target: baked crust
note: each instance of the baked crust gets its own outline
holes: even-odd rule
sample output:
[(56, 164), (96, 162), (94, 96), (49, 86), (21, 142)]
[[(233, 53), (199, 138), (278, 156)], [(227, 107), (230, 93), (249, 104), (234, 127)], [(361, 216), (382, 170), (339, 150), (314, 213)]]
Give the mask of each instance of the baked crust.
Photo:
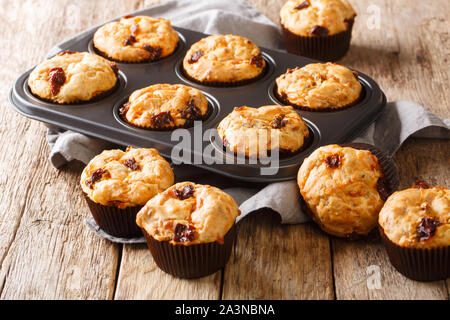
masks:
[[(97, 55), (84, 52), (75, 52), (65, 51), (39, 64), (31, 73), (28, 79), (28, 85), (32, 93), (45, 100), (61, 104), (64, 104), (89, 101), (106, 93), (114, 88), (118, 81), (117, 70), (117, 66), (113, 63)], [(55, 72), (59, 72), (60, 76), (55, 78)]]
[(208, 185), (200, 185), (189, 182), (183, 182), (175, 185), (151, 199), (140, 211), (137, 216), (137, 224), (156, 240), (161, 241), (168, 241), (172, 243), (178, 243), (186, 245), (215, 242), (223, 243), (224, 237), (234, 224), (237, 217), (240, 213), (238, 206), (232, 197), (219, 189)]
[(126, 151), (118, 150), (107, 150), (93, 158), (85, 168), (81, 176), (80, 183), (83, 191), (93, 202), (108, 206), (113, 205), (121, 209), (145, 204), (150, 199), (158, 193), (163, 191), (174, 184), (174, 175), (169, 163), (162, 157), (156, 149), (149, 149), (128, 147)]
[(390, 241), (399, 246), (411, 248), (419, 248), (423, 249), (427, 248), (444, 247), (450, 245), (450, 190), (442, 187), (430, 187), (426, 189), (422, 188), (411, 188), (394, 193), (388, 198), (381, 211), (379, 217), (379, 224)]
[(206, 115), (208, 111), (208, 101), (202, 92), (194, 88), (179, 84), (157, 84), (133, 92), (128, 101), (121, 110), (121, 115), (126, 121), (134, 126), (151, 129), (166, 129), (190, 125), (194, 120), (202, 120)]
[(107, 57), (117, 61), (126, 62), (135, 62), (154, 61), (171, 55), (175, 50), (178, 44), (179, 38), (178, 34), (172, 27), (170, 21), (162, 18), (154, 18), (147, 16), (128, 16), (122, 18), (118, 21), (111, 22), (104, 25), (95, 32), (93, 40), (94, 47)]
[(192, 45), (188, 51), (183, 61), (183, 68), (188, 77), (200, 82), (207, 82), (230, 83), (248, 80), (256, 78), (261, 75), (264, 70), (266, 63), (261, 54), (261, 49), (250, 40), (240, 36), (228, 34), (226, 35), (215, 35), (209, 36)]
[(309, 157), (305, 159), (298, 172), (298, 183), (302, 197), (313, 215), (313, 220), (327, 233), (340, 237), (351, 237), (355, 235), (367, 235), (377, 224), (378, 214), (383, 205), (383, 201), (379, 194), (377, 186), (378, 180), (383, 177), (383, 172), (376, 157), (369, 151), (334, 145), (328, 145), (315, 150)]
[(333, 35), (347, 30), (349, 26), (349, 22), (355, 18), (356, 13), (350, 4), (347, 0), (288, 0), (283, 6), (280, 11), (280, 21), (284, 28), (297, 35), (306, 37), (323, 36), (323, 32), (317, 33), (318, 27), (327, 29), (326, 35)]
[(291, 69), (276, 79), (277, 89), (277, 95), (285, 102), (300, 108), (305, 108), (313, 110), (318, 110), (337, 109), (344, 108), (353, 104), (361, 97), (362, 87), (357, 77), (357, 73), (341, 65), (333, 63), (316, 63), (309, 64), (301, 68)]
[[(309, 130), (305, 122), (291, 106), (285, 106), (271, 105), (258, 108), (253, 108), (245, 106), (235, 108), (231, 113), (222, 120), (217, 128), (219, 135), (227, 148), (238, 154), (243, 154), (248, 157), (254, 157), (272, 150), (271, 144), (274, 144), (273, 149), (293, 153), (297, 151), (304, 145), (305, 141), (309, 136)], [(272, 142), (273, 138), (277, 139)]]

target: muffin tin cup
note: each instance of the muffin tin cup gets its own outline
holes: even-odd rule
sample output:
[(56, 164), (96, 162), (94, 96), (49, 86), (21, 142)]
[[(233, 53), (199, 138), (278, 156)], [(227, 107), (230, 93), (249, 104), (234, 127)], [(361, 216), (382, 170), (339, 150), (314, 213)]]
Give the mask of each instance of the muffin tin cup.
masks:
[(156, 240), (143, 229), (142, 230), (147, 242), (148, 247), (157, 266), (163, 271), (176, 277), (188, 279), (204, 277), (213, 274), (225, 266), (229, 259), (235, 239), (236, 233), (236, 226), (234, 225), (225, 236), (223, 245), (217, 242), (187, 245), (181, 244), (173, 244), (168, 241), (160, 241)]
[(291, 32), (282, 25), (283, 40), (287, 50), (290, 53), (298, 55), (316, 59), (327, 62), (334, 62), (344, 57), (350, 48), (351, 37), (354, 20), (351, 20), (348, 24), (347, 30), (334, 35), (323, 37), (312, 36), (308, 37), (297, 35)]
[(382, 227), (379, 227), (379, 231), (391, 264), (395, 267), (395, 269), (408, 278), (413, 280), (426, 282), (433, 281), (444, 280), (450, 277), (450, 246), (433, 248), (409, 248), (400, 246), (392, 242), (386, 235)]
[(105, 206), (94, 202), (84, 193), (83, 193), (95, 221), (102, 230), (115, 237), (126, 238), (131, 238), (142, 237), (142, 232), (136, 223), (136, 216), (138, 212), (143, 206), (128, 207), (124, 209), (120, 209), (114, 206)]
[[(384, 175), (385, 184), (388, 189), (388, 193), (385, 198), (395, 192), (398, 188), (399, 182), (397, 169), (389, 156), (385, 153), (380, 150), (376, 147), (372, 145), (364, 143), (349, 143), (345, 144), (338, 144), (342, 147), (349, 147), (360, 150), (366, 150), (370, 151), (373, 155), (377, 157), (379, 164), (383, 171)], [(326, 231), (319, 221), (316, 221), (314, 214), (305, 201), (302, 196), (300, 196), (301, 206), (304, 212), (315, 222), (316, 222), (323, 231), (334, 236), (339, 237), (338, 235), (335, 235)], [(345, 237), (348, 240), (358, 240), (362, 239), (369, 238), (373, 230), (366, 235), (361, 235), (353, 233), (349, 234)], [(383, 201), (387, 201), (384, 198)]]

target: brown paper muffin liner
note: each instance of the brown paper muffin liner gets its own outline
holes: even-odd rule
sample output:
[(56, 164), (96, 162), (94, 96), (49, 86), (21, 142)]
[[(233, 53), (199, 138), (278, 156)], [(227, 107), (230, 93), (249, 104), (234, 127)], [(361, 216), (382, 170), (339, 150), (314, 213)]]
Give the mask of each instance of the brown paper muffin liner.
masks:
[(83, 193), (95, 221), (102, 230), (115, 237), (126, 238), (131, 238), (142, 237), (142, 232), (136, 223), (136, 216), (138, 212), (143, 206), (129, 207), (124, 209), (120, 209), (114, 206), (105, 206), (94, 202), (84, 193)]
[(400, 246), (392, 242), (386, 235), (382, 227), (379, 227), (379, 231), (390, 261), (393, 266), (403, 275), (410, 279), (420, 281), (433, 281), (444, 280), (450, 277), (450, 246), (425, 249), (426, 248), (409, 248)]
[[(376, 156), (384, 174), (384, 178), (380, 178), (382, 184), (385, 190), (385, 194), (380, 194), (380, 198), (381, 196), (384, 202), (387, 198), (389, 196), (397, 190), (399, 183), (398, 175), (397, 170), (394, 164), (389, 156), (385, 153), (376, 147), (372, 145), (363, 143), (346, 143), (344, 144), (339, 144), (340, 146), (345, 147), (350, 147), (356, 149), (363, 150), (367, 150), (371, 152), (375, 156)], [(302, 196), (300, 196), (301, 206), (305, 213), (323, 229), (321, 225), (314, 220), (314, 214), (305, 201)], [(364, 239), (370, 237), (372, 231), (367, 235), (361, 235), (353, 233), (346, 236), (346, 239), (351, 240), (357, 240)]]
[(236, 233), (236, 226), (234, 225), (224, 237), (224, 244), (220, 244), (216, 242), (210, 243), (194, 244), (190, 245), (176, 244), (172, 244), (168, 241), (160, 241), (156, 240), (143, 229), (142, 230), (154, 260), (158, 267), (163, 271), (177, 277), (189, 279), (203, 277), (214, 273), (226, 265), (230, 257)]
[(337, 34), (324, 37), (311, 36), (311, 37), (300, 36), (291, 32), (281, 24), (284, 43), (288, 52), (294, 54), (319, 60), (327, 62), (332, 62), (343, 58), (350, 48), (351, 37), (354, 20), (354, 18), (348, 22), (348, 29)]

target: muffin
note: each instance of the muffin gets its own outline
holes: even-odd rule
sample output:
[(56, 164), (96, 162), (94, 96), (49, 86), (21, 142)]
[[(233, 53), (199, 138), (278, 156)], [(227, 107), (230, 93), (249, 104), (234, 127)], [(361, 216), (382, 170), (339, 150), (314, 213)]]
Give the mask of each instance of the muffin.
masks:
[(87, 102), (103, 96), (115, 88), (118, 83), (118, 69), (116, 64), (96, 55), (85, 52), (77, 52), (65, 51), (39, 64), (30, 74), (28, 80), (28, 85), (32, 93), (43, 100), (60, 104), (68, 104), (80, 102)]
[(240, 213), (238, 206), (231, 196), (217, 188), (206, 185), (200, 185), (189, 182), (183, 182), (175, 185), (151, 199), (138, 213), (136, 221), (143, 231), (149, 248), (156, 264), (164, 271), (175, 276), (183, 278), (198, 278), (214, 273), (226, 264), (230, 256), (235, 234), (234, 222)]
[(322, 230), (334, 236), (352, 239), (367, 235), (376, 227), (379, 213), (389, 193), (383, 170), (377, 157), (367, 150), (360, 150), (355, 148), (336, 145), (328, 145), (316, 149), (310, 156), (305, 159), (298, 172), (298, 185), (306, 207), (306, 211)]
[(340, 59), (348, 52), (350, 45), (352, 28), (356, 14), (349, 2), (346, 0), (290, 0), (285, 3), (280, 12), (280, 22), (282, 27), (284, 42), (288, 52), (299, 55), (325, 61), (335, 61)]
[(158, 130), (171, 129), (179, 127), (187, 127), (192, 125), (194, 121), (204, 119), (208, 112), (208, 101), (202, 92), (194, 88), (179, 84), (157, 84), (133, 92), (128, 101), (120, 110), (120, 114), (125, 121), (135, 126), (148, 129)]
[(358, 73), (338, 64), (330, 63), (316, 63), (309, 64), (301, 68), (288, 69), (287, 72), (276, 79), (276, 95), (283, 103), (291, 105), (304, 110), (313, 111), (320, 111), (339, 110), (353, 105), (359, 100), (362, 90), (362, 86), (358, 79)]
[(110, 150), (104, 151), (92, 159), (82, 172), (80, 183), (85, 197), (95, 221), (101, 229), (113, 236), (128, 238), (142, 236), (142, 233), (135, 223), (137, 213), (148, 200), (174, 184), (174, 175), (169, 163), (154, 149), (149, 149), (128, 147), (126, 151), (118, 150)]
[(229, 35), (215, 35), (209, 36), (192, 45), (188, 51), (183, 61), (184, 74), (193, 81), (208, 85), (229, 86), (245, 84), (260, 77), (265, 69), (266, 63), (262, 55), (260, 48), (248, 39), (240, 36), (228, 34)]
[(435, 281), (450, 278), (450, 190), (442, 187), (432, 187), (423, 182), (415, 184), (413, 188), (397, 192), (390, 196), (384, 205), (379, 216), (380, 232), (391, 262), (398, 271), (409, 278), (422, 281)]
[(172, 27), (170, 21), (162, 18), (154, 18), (146, 16), (126, 16), (117, 21), (110, 22), (99, 28), (94, 34), (93, 43), (96, 50), (107, 58), (121, 62), (129, 62), (133, 63), (140, 62), (155, 61), (168, 56), (174, 52), (178, 44), (179, 38), (178, 34)]
[(253, 108), (245, 106), (237, 107), (227, 116), (221, 121), (217, 129), (220, 137), (225, 147), (237, 154), (249, 157), (261, 157), (272, 151), (277, 150), (282, 153), (289, 154), (295, 153), (303, 147), (309, 136), (309, 130), (305, 122), (291, 106), (285, 106), (271, 105), (258, 108)]

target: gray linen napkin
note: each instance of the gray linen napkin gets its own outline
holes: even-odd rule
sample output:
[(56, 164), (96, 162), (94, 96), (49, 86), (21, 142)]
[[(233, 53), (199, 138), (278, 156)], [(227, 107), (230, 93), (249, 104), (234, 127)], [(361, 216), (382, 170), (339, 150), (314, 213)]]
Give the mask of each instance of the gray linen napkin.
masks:
[[(165, 3), (151, 8), (151, 16), (169, 18), (174, 25), (210, 34), (224, 33), (232, 33), (241, 35), (252, 39), (260, 46), (276, 49), (283, 49), (279, 28), (258, 11), (245, 2), (237, 0), (200, 0), (196, 1), (184, 0), (178, 0)], [(389, 102), (384, 112), (377, 121), (373, 124), (355, 141), (369, 143), (375, 145), (392, 156), (406, 139), (412, 135), (416, 137), (450, 139), (450, 119), (441, 119), (417, 104), (406, 101)], [(263, 188), (233, 187), (236, 183), (211, 173), (205, 173), (205, 170), (189, 166), (174, 166), (177, 181), (192, 180), (196, 182), (207, 183), (221, 187), (236, 199), (240, 206), (242, 213), (238, 221), (250, 213), (262, 208), (269, 208), (279, 213), (283, 223), (294, 224), (310, 220), (302, 211), (300, 205), (298, 188), (295, 181), (273, 183)], [(94, 156), (110, 146), (108, 142), (84, 136), (78, 133), (52, 128), (47, 131), (47, 140), (51, 147), (50, 162), (57, 168), (75, 159), (86, 163)], [(122, 243), (133, 243), (144, 242), (144, 238), (134, 239), (122, 239), (113, 237), (100, 230), (92, 218), (86, 220), (87, 226), (98, 235), (115, 242)], [(52, 51), (59, 51), (56, 46)]]

